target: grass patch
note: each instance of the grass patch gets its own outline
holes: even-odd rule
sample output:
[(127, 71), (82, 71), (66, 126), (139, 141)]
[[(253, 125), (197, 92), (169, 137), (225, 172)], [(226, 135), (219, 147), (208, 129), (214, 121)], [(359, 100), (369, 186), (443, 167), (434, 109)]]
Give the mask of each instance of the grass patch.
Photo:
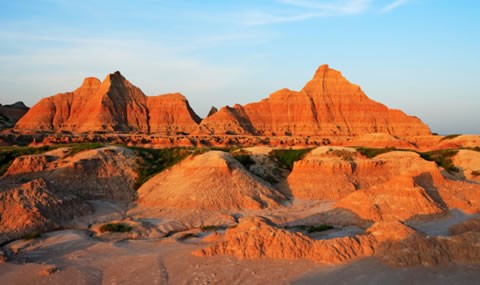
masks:
[(449, 140), (457, 137), (461, 135), (462, 134), (452, 134), (450, 135), (445, 136), (439, 141)]
[(182, 160), (188, 156), (191, 152), (191, 150), (184, 148), (171, 148), (157, 149), (134, 147), (129, 147), (134, 153), (137, 157), (137, 162), (139, 165), (138, 178), (135, 184), (135, 189), (139, 188), (145, 182), (154, 175), (174, 165)]
[(429, 152), (419, 153), (422, 158), (429, 161), (434, 161), (438, 166), (442, 167), (450, 173), (459, 172), (459, 169), (453, 164), (452, 157), (458, 153), (458, 150), (454, 149), (447, 149), (445, 150), (438, 150)]
[(342, 160), (351, 162), (355, 160), (354, 159), (355, 153), (347, 150), (341, 150), (335, 149), (337, 150), (332, 149), (328, 151), (328, 155), (329, 154), (342, 158)]
[(248, 170), (250, 167), (250, 166), (255, 164), (255, 162), (251, 157), (249, 154), (243, 153), (239, 152), (241, 153), (236, 152), (238, 153), (232, 153), (233, 157), (238, 161)]
[(108, 232), (117, 232), (121, 233), (130, 232), (132, 229), (133, 228), (129, 225), (122, 223), (109, 223), (102, 225), (99, 229), (101, 233)]
[(371, 148), (361, 147), (357, 147), (356, 150), (360, 153), (368, 158), (373, 158), (381, 154), (390, 152), (399, 150), (393, 147), (383, 148)]
[(273, 160), (277, 161), (284, 167), (292, 171), (294, 162), (299, 160), (303, 158), (306, 154), (312, 150), (313, 149), (309, 148), (307, 149), (275, 149), (270, 152), (269, 155)]
[(334, 229), (334, 227), (330, 225), (326, 224), (322, 224), (318, 225), (300, 225), (291, 227), (291, 228), (309, 233), (312, 233), (325, 231), (329, 230)]
[(43, 236), (39, 233), (35, 232), (31, 233), (29, 233), (24, 236), (23, 239), (26, 241), (40, 238)]
[(220, 229), (224, 229), (220, 226), (212, 225), (205, 225), (207, 226), (202, 226), (201, 225), (200, 230), (204, 232), (215, 231)]
[(104, 144), (93, 142), (89, 143), (70, 144), (62, 145), (56, 145), (55, 148), (63, 147), (67, 147), (70, 148), (68, 154), (65, 156), (72, 156), (78, 153), (83, 151), (95, 149), (100, 148), (105, 146)]

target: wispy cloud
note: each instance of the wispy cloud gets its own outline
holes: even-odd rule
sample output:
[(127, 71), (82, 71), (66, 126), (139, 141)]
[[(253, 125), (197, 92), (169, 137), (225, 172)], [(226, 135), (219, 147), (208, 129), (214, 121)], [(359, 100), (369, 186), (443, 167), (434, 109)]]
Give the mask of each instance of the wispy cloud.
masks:
[(409, 1), (407, 0), (396, 0), (392, 2), (384, 7), (382, 10), (383, 13), (387, 13), (407, 3)]

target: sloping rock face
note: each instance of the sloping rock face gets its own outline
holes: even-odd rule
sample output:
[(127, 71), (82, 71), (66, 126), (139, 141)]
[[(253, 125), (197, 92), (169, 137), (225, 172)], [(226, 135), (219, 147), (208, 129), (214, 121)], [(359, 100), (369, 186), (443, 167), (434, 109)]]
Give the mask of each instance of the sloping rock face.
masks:
[(463, 173), (464, 177), (470, 180), (480, 182), (480, 152), (469, 150), (459, 150), (457, 154), (454, 156), (453, 161), (454, 165), (460, 169)]
[(227, 130), (238, 134), (273, 135), (324, 135), (328, 136), (341, 135), (351, 136), (369, 133), (386, 133), (398, 136), (430, 135), (431, 133), (428, 127), (417, 118), (409, 116), (398, 110), (392, 110), (383, 105), (368, 98), (358, 86), (351, 83), (344, 78), (340, 72), (330, 68), (326, 65), (322, 65), (318, 69), (313, 78), (300, 92), (283, 89), (272, 94), (266, 99), (259, 102), (248, 104), (244, 106), (236, 105), (232, 108), (225, 107), (215, 114), (203, 120), (198, 129), (198, 133), (225, 134)]
[(103, 82), (95, 78), (86, 78), (81, 86), (73, 92), (65, 93), (42, 99), (16, 124), (15, 130), (22, 132), (41, 131), (101, 132), (109, 131), (122, 132), (152, 132), (169, 134), (177, 129), (180, 131), (193, 129), (200, 120), (190, 108), (186, 99), (181, 94), (170, 94), (162, 96), (148, 97), (138, 88), (125, 79), (118, 71), (107, 76)]
[(191, 156), (173, 167), (158, 174), (142, 185), (138, 190), (139, 204), (143, 206), (176, 209), (226, 210), (257, 209), (272, 207), (277, 207), (285, 198), (281, 193), (273, 189), (271, 185), (250, 173), (237, 161), (230, 154), (219, 151), (210, 151), (201, 155)]
[(0, 130), (8, 128), (12, 128), (16, 123), (29, 109), (27, 106), (25, 106), (23, 102), (16, 102), (16, 103), (9, 105), (1, 105), (0, 103)]

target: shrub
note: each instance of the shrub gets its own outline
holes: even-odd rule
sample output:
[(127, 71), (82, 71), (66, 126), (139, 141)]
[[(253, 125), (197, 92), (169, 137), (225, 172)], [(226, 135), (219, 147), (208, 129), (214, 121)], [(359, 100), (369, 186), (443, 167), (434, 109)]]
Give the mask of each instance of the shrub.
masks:
[(24, 236), (23, 239), (26, 240), (31, 240), (39, 238), (41, 238), (41, 234), (36, 232), (32, 232), (34, 233), (29, 233)]
[(202, 226), (200, 227), (201, 231), (205, 232), (212, 231), (216, 231), (216, 230), (221, 228), (221, 227), (214, 225), (205, 225), (207, 226)]
[(448, 135), (442, 138), (440, 141), (449, 140), (457, 137), (461, 135), (459, 134), (450, 134), (452, 135)]
[(312, 233), (326, 231), (334, 228), (333, 226), (326, 224), (322, 224), (318, 225), (301, 225), (290, 227), (292, 228), (309, 233)]
[(350, 162), (354, 160), (354, 155), (356, 155), (352, 152), (347, 150), (340, 150), (336, 149), (338, 150), (329, 150), (328, 153), (341, 158), (345, 161), (350, 161)]
[(476, 171), (472, 171), (471, 174), (471, 175), (477, 177), (475, 176), (480, 176), (480, 170), (474, 170)]
[(102, 225), (99, 229), (101, 233), (108, 232), (117, 232), (121, 233), (130, 232), (132, 229), (133, 228), (129, 225), (122, 223), (109, 223)]
[(356, 150), (360, 153), (368, 158), (373, 158), (381, 154), (390, 152), (395, 151), (397, 151), (397, 149), (393, 147), (383, 148), (371, 148), (361, 147), (357, 147)]
[(251, 165), (255, 165), (255, 161), (253, 160), (249, 154), (239, 153), (233, 153), (233, 157), (238, 161), (247, 169), (249, 169)]
[(183, 148), (173, 148), (155, 149), (135, 147), (130, 147), (137, 157), (137, 161), (139, 165), (137, 182), (135, 184), (135, 188), (138, 188), (145, 182), (154, 175), (174, 165), (179, 162), (185, 158), (190, 154), (190, 150)]
[(179, 239), (184, 240), (186, 239), (198, 237), (198, 235), (193, 233), (186, 233), (182, 235), (181, 235)]
[(284, 167), (292, 171), (294, 162), (299, 160), (303, 158), (306, 154), (312, 150), (311, 148), (307, 149), (275, 149), (270, 152), (269, 155), (271, 158), (277, 161)]
[(438, 166), (442, 167), (446, 170), (451, 173), (460, 171), (459, 170), (453, 163), (452, 158), (452, 157), (457, 154), (458, 150), (452, 149), (447, 149), (443, 150), (440, 150), (428, 152), (420, 153), (420, 155), (423, 159), (431, 161), (434, 161)]

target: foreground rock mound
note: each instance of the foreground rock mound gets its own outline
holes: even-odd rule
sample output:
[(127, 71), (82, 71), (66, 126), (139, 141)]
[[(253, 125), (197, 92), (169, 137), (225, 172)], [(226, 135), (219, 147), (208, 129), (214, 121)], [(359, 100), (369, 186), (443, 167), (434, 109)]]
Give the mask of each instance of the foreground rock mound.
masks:
[(399, 136), (431, 135), (429, 128), (417, 118), (409, 116), (398, 110), (392, 110), (368, 98), (359, 87), (346, 80), (339, 71), (330, 68), (326, 65), (322, 65), (318, 69), (312, 80), (308, 82), (300, 92), (282, 89), (272, 94), (268, 98), (261, 101), (243, 106), (239, 105), (221, 108), (218, 112), (204, 119), (199, 126), (198, 133), (217, 134), (233, 134), (276, 135), (312, 135), (333, 136), (337, 135), (350, 136), (371, 133), (386, 133)]
[(174, 135), (178, 132), (189, 132), (195, 129), (200, 119), (192, 110), (184, 96), (180, 94), (172, 94), (150, 97), (145, 96), (143, 92), (123, 77), (120, 73), (116, 72), (107, 76), (102, 83), (96, 78), (86, 78), (81, 86), (73, 92), (64, 93), (43, 99), (32, 107), (30, 111), (16, 124), (15, 129), (20, 132), (47, 131), (96, 132), (114, 131), (119, 132), (150, 132)]
[(339, 264), (351, 261), (362, 257), (377, 256), (389, 264), (395, 266), (409, 266), (420, 265), (429, 266), (448, 263), (475, 264), (480, 263), (480, 247), (475, 240), (480, 235), (474, 231), (450, 237), (431, 238), (417, 232), (413, 229), (398, 222), (387, 222), (377, 223), (368, 228), (365, 233), (349, 237), (342, 237), (323, 240), (314, 240), (303, 234), (292, 232), (279, 228), (264, 218), (251, 217), (242, 219), (237, 227), (228, 230), (220, 237), (211, 238), (213, 245), (201, 250), (196, 251), (192, 254), (200, 256), (230, 255), (241, 259), (246, 258), (252, 259), (259, 258), (306, 259), (322, 263)]
[(9, 105), (1, 105), (0, 103), (0, 130), (8, 128), (12, 128), (17, 122), (29, 109), (27, 106), (25, 106), (23, 102), (16, 102), (16, 103)]
[(144, 206), (177, 209), (229, 210), (252, 209), (258, 209), (277, 206), (286, 198), (270, 185), (249, 172), (230, 154), (219, 151), (210, 151), (203, 154), (189, 157), (180, 163), (148, 180), (138, 191), (139, 203)]
[(61, 222), (79, 216), (90, 213), (90, 207), (80, 199), (74, 195), (67, 193), (63, 193), (50, 190), (45, 180), (39, 178), (26, 183), (13, 185), (3, 185), (0, 194), (0, 244), (11, 239), (20, 238), (26, 235), (42, 232), (53, 229), (58, 228)]
[(70, 156), (70, 149), (63, 148), (42, 154), (22, 156), (15, 159), (6, 172), (0, 179), (0, 243), (10, 239), (22, 237), (27, 234), (46, 231), (55, 229), (74, 218), (91, 213), (91, 208), (86, 200), (104, 199), (122, 201), (133, 201), (135, 194), (133, 186), (137, 177), (135, 156), (130, 150), (119, 147), (107, 147), (105, 148), (84, 151)]

